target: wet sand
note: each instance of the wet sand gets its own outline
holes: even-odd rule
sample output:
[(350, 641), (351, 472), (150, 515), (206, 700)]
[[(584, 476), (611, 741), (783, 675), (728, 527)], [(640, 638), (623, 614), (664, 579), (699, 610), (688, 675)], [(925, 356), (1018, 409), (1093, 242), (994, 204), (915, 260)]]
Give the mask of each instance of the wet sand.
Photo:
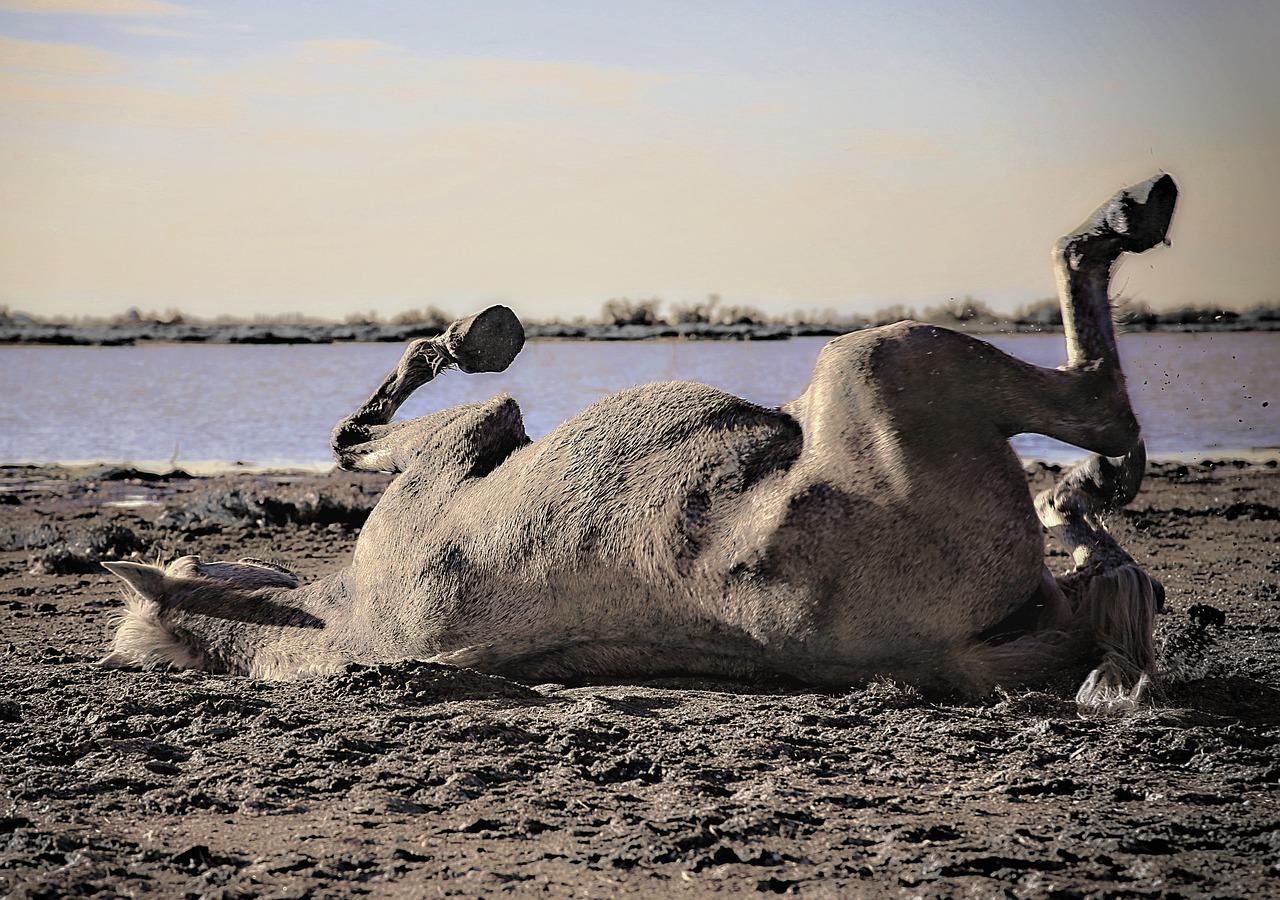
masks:
[[(703, 681), (529, 685), (421, 664), (364, 667), (302, 683), (272, 684), (186, 672), (104, 671), (93, 664), (103, 654), (120, 591), (97, 560), (201, 553), (207, 559), (249, 555), (284, 562), (305, 581), (341, 568), (385, 479), (341, 473), (153, 479), (120, 469), (0, 468), (0, 896), (316, 897), (379, 896), (683, 896), (793, 892), (802, 896), (1271, 897), (1280, 893), (1280, 471), (1273, 465), (1154, 465), (1142, 494), (1113, 523), (1122, 543), (1168, 588), (1168, 612), (1160, 621), (1162, 679), (1150, 707), (1123, 717), (1085, 720), (1076, 713), (1071, 683), (969, 703), (940, 701), (885, 682), (837, 693)], [(1034, 467), (1033, 487), (1047, 485), (1050, 472)], [(1051, 549), (1051, 566), (1066, 568), (1066, 556)]]

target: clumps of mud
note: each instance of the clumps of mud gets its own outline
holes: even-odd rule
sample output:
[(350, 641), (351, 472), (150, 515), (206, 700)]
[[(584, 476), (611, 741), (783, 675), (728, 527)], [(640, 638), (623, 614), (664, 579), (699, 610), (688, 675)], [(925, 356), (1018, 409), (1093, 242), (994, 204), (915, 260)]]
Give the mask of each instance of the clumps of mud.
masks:
[(275, 488), (268, 492), (256, 486), (231, 486), (217, 482), (199, 489), (186, 497), (182, 506), (167, 510), (157, 524), (160, 529), (181, 531), (191, 535), (209, 534), (231, 529), (254, 528), (274, 528), (303, 525), (336, 526), (347, 531), (354, 531), (361, 527), (376, 503), (377, 495), (371, 495), (354, 486), (330, 490)]
[(61, 532), (53, 526), (44, 522), (25, 523), (14, 526), (0, 526), (0, 552), (20, 551), (42, 549), (59, 543), (61, 539)]
[(1273, 582), (1260, 582), (1255, 588), (1253, 594), (1253, 598), (1256, 602), (1265, 603), (1272, 603), (1280, 601), (1280, 585)]
[(407, 661), (369, 666), (349, 663), (342, 672), (324, 679), (324, 690), (340, 695), (365, 697), (392, 705), (405, 704), (419, 705), (462, 700), (542, 700), (542, 695), (530, 688), (506, 679), (476, 671), (423, 662)]
[(1227, 615), (1216, 607), (1198, 602), (1187, 609), (1185, 618), (1172, 625), (1162, 629), (1157, 657), (1161, 681), (1168, 683), (1189, 681), (1212, 674), (1218, 662), (1215, 658), (1215, 651), (1224, 633)]
[(134, 481), (150, 483), (189, 480), (194, 477), (184, 470), (175, 468), (168, 472), (160, 473), (139, 469), (135, 467), (100, 464), (87, 469), (80, 477), (89, 481)]
[(62, 528), (43, 522), (0, 527), (0, 552), (33, 551), (27, 561), (30, 574), (45, 575), (84, 574), (99, 571), (102, 560), (125, 558), (150, 549), (150, 542), (128, 527), (115, 523), (101, 523), (78, 527)]
[(1229, 521), (1244, 518), (1254, 521), (1280, 521), (1280, 507), (1260, 502), (1238, 502), (1230, 505), (1219, 513)]

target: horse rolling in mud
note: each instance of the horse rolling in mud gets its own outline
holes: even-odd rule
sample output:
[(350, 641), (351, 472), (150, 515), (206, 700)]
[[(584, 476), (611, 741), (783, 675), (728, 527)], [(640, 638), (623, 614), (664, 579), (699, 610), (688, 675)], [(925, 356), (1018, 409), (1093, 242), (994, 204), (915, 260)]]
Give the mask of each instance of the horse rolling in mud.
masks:
[[(1178, 193), (1171, 176), (1162, 175), (1118, 193), (1055, 249), (1069, 362), (1056, 370), (1014, 359), (983, 341), (933, 325), (905, 322), (845, 335), (824, 346), (806, 392), (781, 408), (769, 410), (694, 382), (651, 384), (604, 398), (538, 441), (528, 439), (516, 401), (505, 396), (398, 423), (391, 418), (411, 393), (447, 369), (501, 371), (523, 347), (523, 327), (504, 306), (456, 321), (438, 338), (415, 340), (369, 400), (333, 430), (333, 452), (342, 468), (398, 474), (370, 515), (346, 570), (304, 586), (289, 571), (254, 560), (208, 563), (189, 555), (163, 567), (123, 561), (105, 565), (132, 588), (106, 666), (168, 665), (276, 679), (331, 672), (348, 664), (420, 659), (532, 681), (683, 674), (744, 679), (781, 676), (816, 685), (844, 686), (881, 676), (970, 697), (1092, 668), (1076, 697), (1085, 710), (1128, 708), (1140, 701), (1153, 665), (1153, 619), (1164, 593), (1109, 536), (1100, 517), (1136, 496), (1146, 457), (1118, 359), (1107, 289), (1116, 260), (1164, 242)], [(1047, 435), (1094, 453), (1033, 500), (1008, 438), (1025, 431)], [(1043, 524), (1071, 549), (1075, 569), (1055, 579), (1044, 564)]]

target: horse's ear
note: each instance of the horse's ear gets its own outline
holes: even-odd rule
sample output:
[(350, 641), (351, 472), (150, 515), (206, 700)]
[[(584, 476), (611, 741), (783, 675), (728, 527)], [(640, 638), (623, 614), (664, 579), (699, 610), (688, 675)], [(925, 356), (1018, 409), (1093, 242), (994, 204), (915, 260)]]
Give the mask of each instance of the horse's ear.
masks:
[(125, 561), (102, 562), (103, 567), (126, 582), (143, 598), (158, 602), (164, 594), (165, 582), (165, 574), (163, 570), (151, 565)]

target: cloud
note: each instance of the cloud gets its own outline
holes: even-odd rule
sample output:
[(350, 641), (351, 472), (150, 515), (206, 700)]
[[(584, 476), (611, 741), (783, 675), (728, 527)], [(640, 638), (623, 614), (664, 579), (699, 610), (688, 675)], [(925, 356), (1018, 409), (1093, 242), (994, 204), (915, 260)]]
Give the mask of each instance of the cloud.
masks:
[(189, 38), (193, 36), (190, 32), (177, 29), (173, 29), (151, 26), (139, 26), (117, 26), (116, 30), (125, 33), (138, 36), (168, 38)]
[(375, 40), (325, 40), (293, 43), (288, 49), (219, 79), (215, 89), (261, 97), (296, 98), (342, 95), (359, 98), (360, 102), (424, 108), (473, 103), (472, 112), (481, 115), (485, 108), (473, 104), (509, 106), (628, 108), (640, 102), (648, 91), (673, 81), (671, 76), (616, 67), (600, 67), (587, 64), (475, 59), (426, 59), (413, 56), (395, 45)]
[(431, 73), (452, 90), (501, 101), (540, 97), (567, 104), (602, 107), (632, 106), (647, 90), (672, 81), (671, 76), (616, 67), (604, 68), (580, 64), (491, 60), (471, 60), (438, 63)]
[(301, 49), (307, 55), (313, 55), (317, 58), (340, 59), (370, 56), (377, 53), (396, 52), (399, 48), (385, 42), (371, 39), (329, 39), (297, 42), (294, 46)]
[(89, 76), (109, 75), (118, 73), (123, 67), (120, 60), (112, 54), (83, 46), (25, 41), (0, 36), (0, 69), (16, 69), (47, 74)]
[(10, 132), (50, 125), (90, 125), (117, 131), (124, 129), (171, 130), (175, 132), (226, 124), (240, 117), (236, 97), (208, 90), (200, 81), (191, 77), (186, 60), (168, 61), (165, 78), (139, 81), (137, 67), (125, 56), (79, 45), (34, 42), (0, 37), (0, 111)]
[(210, 95), (201, 95), (144, 87), (98, 84), (69, 85), (30, 79), (7, 73), (0, 73), (0, 105), (11, 124), (63, 124), (104, 126), (108, 128), (186, 129), (228, 124), (239, 116), (236, 107), (231, 99)]
[(186, 8), (154, 0), (0, 0), (0, 10), (14, 12), (94, 15), (118, 17), (135, 16), (161, 16), (185, 14), (189, 12)]
[(326, 131), (298, 126), (280, 125), (268, 127), (260, 133), (259, 138), (262, 144), (272, 147), (311, 151), (339, 149), (352, 146), (357, 140), (357, 136), (339, 131)]
[(944, 154), (943, 144), (936, 138), (930, 135), (912, 134), (883, 130), (853, 130), (842, 133), (841, 137), (852, 150), (873, 155), (893, 157), (938, 157)]

